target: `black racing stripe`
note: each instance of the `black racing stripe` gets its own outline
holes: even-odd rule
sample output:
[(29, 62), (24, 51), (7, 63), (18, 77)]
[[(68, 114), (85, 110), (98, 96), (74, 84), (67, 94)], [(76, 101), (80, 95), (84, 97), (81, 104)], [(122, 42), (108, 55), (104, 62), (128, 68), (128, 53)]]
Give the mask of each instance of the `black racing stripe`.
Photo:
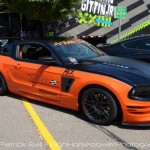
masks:
[[(67, 28), (65, 26), (61, 28), (59, 32), (58, 31), (57, 35), (63, 34), (63, 33), (68, 31), (69, 33), (69, 29), (70, 30), (78, 26), (79, 25), (81, 24), (77, 23), (73, 22), (73, 24), (70, 20), (69, 23), (71, 26)], [(101, 28), (99, 27), (95, 26), (91, 28), (77, 35), (87, 35)], [(119, 2), (115, 1), (114, 4), (116, 6), (123, 1), (125, 0), (119, 0)], [(81, 6), (79, 6), (75, 9), (80, 9)]]
[(116, 6), (120, 3), (126, 0), (115, 0), (114, 3), (115, 7)]
[[(130, 21), (126, 23), (121, 26), (121, 31), (122, 31), (132, 26), (133, 23), (134, 25), (135, 21), (136, 23), (138, 19), (139, 20), (149, 15), (149, 14), (148, 10), (145, 10), (145, 11), (130, 19), (128, 20)], [(106, 35), (109, 37), (113, 35), (116, 35), (118, 32), (118, 27), (113, 30), (107, 33)]]
[[(93, 32), (100, 29), (102, 27), (95, 26), (94, 27), (90, 27), (92, 28), (85, 30), (87, 31), (82, 32), (76, 36), (81, 36), (88, 35)], [(98, 36), (99, 34), (100, 33), (97, 34)], [(100, 34), (100, 35), (101, 35), (102, 34)]]
[(131, 20), (129, 21), (131, 24), (135, 24), (134, 23), (138, 21), (136, 20), (139, 20), (149, 15), (149, 11), (147, 10), (144, 11), (136, 16), (128, 20)]
[[(77, 27), (79, 24), (80, 26), (80, 24), (73, 21), (74, 22), (70, 21), (69, 22), (69, 23), (71, 26), (67, 28), (65, 26), (62, 28), (61, 29), (57, 34), (58, 35), (63, 34), (63, 33), (68, 31), (69, 33), (69, 29), (70, 30)], [(144, 4), (143, 0), (138, 0), (138, 1), (132, 4), (127, 7), (127, 11), (129, 12), (133, 10), (143, 4)], [(100, 29), (102, 27), (99, 27), (95, 26), (91, 28), (83, 32), (82, 32), (79, 34), (77, 35), (87, 35), (91, 34), (91, 33), (96, 31)], [(122, 31), (126, 29), (132, 25), (132, 24), (136, 22), (135, 19), (137, 18), (137, 20), (139, 20), (139, 17), (138, 17), (140, 14), (130, 19), (131, 21), (130, 21), (126, 24), (122, 26)], [(108, 37), (116, 34), (117, 32), (118, 34), (118, 29), (115, 28), (114, 30), (110, 31), (107, 35)], [(115, 1), (114, 4), (116, 5), (122, 2), (123, 1), (125, 0), (121, 0), (118, 2)], [(148, 9), (150, 9), (150, 3), (148, 6), (147, 4)], [(117, 20), (118, 19), (114, 19), (113, 17), (113, 22)], [(133, 19), (135, 21), (132, 21)], [(97, 36), (99, 34), (98, 32)]]
[(140, 0), (127, 7), (127, 10), (128, 12), (142, 5), (143, 4), (144, 4), (143, 0)]
[[(143, 0), (138, 0), (137, 2), (133, 3), (133, 4), (128, 6), (127, 9), (128, 13), (129, 12), (133, 10), (139, 6), (143, 4), (144, 4)], [(100, 27), (95, 27), (95, 26), (91, 28), (83, 32), (82, 32), (79, 34), (77, 35), (86, 35), (91, 34), (91, 33), (96, 31), (100, 29)], [(118, 29), (114, 29), (115, 31), (112, 30), (113, 34), (108, 34), (108, 36), (111, 35), (113, 35), (117, 33), (116, 30), (118, 31)], [(116, 20), (114, 17), (113, 22), (117, 20), (117, 18)], [(120, 3), (119, 1), (118, 5)], [(132, 18), (131, 17), (131, 19), (132, 19)], [(139, 19), (138, 18), (138, 20), (139, 20)], [(110, 32), (111, 32), (111, 31), (110, 30)]]
[(77, 23), (73, 23), (69, 22), (70, 26), (71, 27), (66, 28), (65, 26), (62, 28), (61, 29), (56, 35), (58, 35), (63, 34), (63, 33), (68, 31), (69, 33), (69, 29), (70, 30), (78, 26), (79, 25), (81, 24)]
[(148, 9), (149, 11), (150, 9), (150, 4), (147, 5)]

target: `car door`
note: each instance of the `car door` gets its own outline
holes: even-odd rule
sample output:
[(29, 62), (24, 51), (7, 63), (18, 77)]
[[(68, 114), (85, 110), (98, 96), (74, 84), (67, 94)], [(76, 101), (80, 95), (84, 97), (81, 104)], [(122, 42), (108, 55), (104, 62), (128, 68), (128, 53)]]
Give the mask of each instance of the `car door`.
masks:
[(131, 40), (133, 41), (124, 42), (121, 44), (123, 48), (121, 51), (122, 51), (122, 56), (127, 58), (136, 59), (137, 56), (139, 52), (138, 53), (136, 47), (139, 41), (140, 40)]
[(102, 48), (102, 50), (105, 49), (104, 52), (109, 55), (121, 57), (130, 58), (134, 59), (135, 55), (134, 56), (135, 50), (135, 48), (138, 41), (136, 40), (132, 40), (134, 41), (121, 41), (121, 42), (106, 46)]
[(143, 39), (139, 41), (136, 47), (136, 53), (135, 51), (136, 57), (136, 59), (148, 62), (150, 62), (150, 38), (145, 38), (147, 39)]
[(17, 86), (18, 90), (20, 93), (31, 97), (35, 96), (39, 96), (43, 98), (47, 98), (51, 100), (60, 101), (61, 81), (62, 72), (62, 68), (58, 65), (54, 66), (41, 64), (38, 59), (41, 57), (49, 56), (53, 57), (53, 55), (51, 51), (46, 47), (40, 44), (34, 43), (24, 43), (16, 46), (16, 62), (14, 65), (13, 69), (11, 69), (11, 77), (14, 82)]

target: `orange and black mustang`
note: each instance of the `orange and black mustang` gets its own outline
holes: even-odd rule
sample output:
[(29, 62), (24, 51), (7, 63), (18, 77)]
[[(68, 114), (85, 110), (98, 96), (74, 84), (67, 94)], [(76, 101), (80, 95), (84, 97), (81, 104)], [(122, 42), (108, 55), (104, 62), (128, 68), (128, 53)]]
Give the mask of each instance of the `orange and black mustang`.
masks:
[(4, 95), (8, 91), (29, 98), (66, 108), (78, 111), (80, 110), (89, 121), (98, 124), (104, 125), (112, 123), (117, 118), (118, 114), (122, 115), (122, 122), (125, 124), (150, 125), (150, 66), (148, 63), (140, 62), (123, 58), (108, 56), (88, 43), (81, 40), (60, 40), (56, 41), (42, 40), (23, 40), (21, 41), (17, 41), (1, 46), (0, 53), (0, 95)]

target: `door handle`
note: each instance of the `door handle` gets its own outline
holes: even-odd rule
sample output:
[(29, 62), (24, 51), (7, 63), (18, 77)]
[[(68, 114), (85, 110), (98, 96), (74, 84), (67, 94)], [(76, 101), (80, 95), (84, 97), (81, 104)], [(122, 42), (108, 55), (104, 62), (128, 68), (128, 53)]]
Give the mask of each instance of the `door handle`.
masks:
[(16, 67), (17, 69), (21, 68), (20, 64), (17, 64)]

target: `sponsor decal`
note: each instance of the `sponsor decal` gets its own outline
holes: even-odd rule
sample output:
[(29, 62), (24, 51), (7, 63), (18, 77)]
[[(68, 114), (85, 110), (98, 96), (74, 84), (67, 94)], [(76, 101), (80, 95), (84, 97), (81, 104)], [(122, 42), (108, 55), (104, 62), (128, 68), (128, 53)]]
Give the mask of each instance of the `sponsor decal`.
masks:
[(70, 69), (66, 69), (64, 72), (63, 76), (72, 77), (74, 77), (74, 72), (75, 70)]
[(68, 45), (77, 43), (81, 40), (67, 40), (69, 41), (56, 42), (55, 41), (54, 46), (64, 45)]
[(41, 78), (41, 76), (39, 76), (35, 73), (27, 73), (27, 77), (29, 82), (30, 82), (34, 85), (35, 84), (39, 84), (48, 86), (52, 86), (56, 88), (59, 88), (58, 82), (54, 80), (51, 80), (51, 81), (47, 78)]
[(59, 83), (55, 80), (51, 80), (50, 83), (53, 85), (57, 85)]
[(94, 24), (96, 26), (101, 26), (105, 28), (108, 28), (112, 26), (113, 25), (112, 20), (112, 18), (114, 14), (114, 0), (82, 0), (81, 7), (81, 12), (80, 12), (78, 17), (79, 19), (79, 23), (82, 24), (89, 24), (87, 25)]
[(71, 62), (74, 64), (78, 64), (77, 60), (76, 59), (72, 57), (68, 57), (68, 58), (70, 61)]

